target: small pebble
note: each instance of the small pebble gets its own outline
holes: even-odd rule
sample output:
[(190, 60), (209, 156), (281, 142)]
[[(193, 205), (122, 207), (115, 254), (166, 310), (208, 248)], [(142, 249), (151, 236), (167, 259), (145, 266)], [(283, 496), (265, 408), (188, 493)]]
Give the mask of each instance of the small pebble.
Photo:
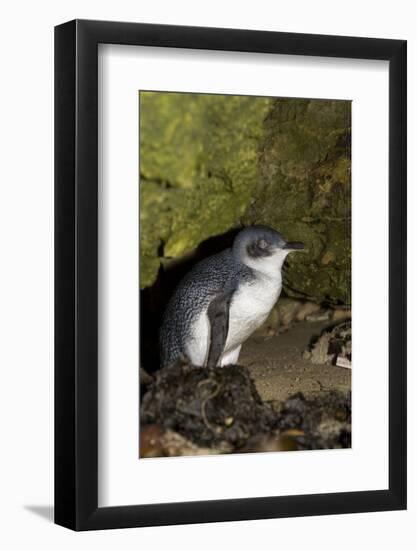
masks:
[(306, 320), (310, 322), (315, 322), (326, 321), (330, 319), (331, 314), (330, 310), (322, 310), (321, 308), (321, 310), (306, 316)]

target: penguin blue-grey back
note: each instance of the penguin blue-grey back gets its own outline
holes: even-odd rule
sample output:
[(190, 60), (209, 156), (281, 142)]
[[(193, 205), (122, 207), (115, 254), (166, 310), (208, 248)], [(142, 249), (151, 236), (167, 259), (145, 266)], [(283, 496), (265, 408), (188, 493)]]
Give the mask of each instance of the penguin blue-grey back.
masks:
[(258, 225), (246, 228), (239, 232), (234, 241), (233, 246), (198, 263), (180, 282), (168, 304), (163, 317), (159, 336), (161, 365), (166, 366), (181, 358), (200, 366), (211, 366), (224, 365), (237, 362), (242, 344), (266, 319), (279, 296), (282, 283), (281, 268), (285, 259), (289, 252), (303, 248), (302, 242), (287, 242), (281, 234), (270, 227)]

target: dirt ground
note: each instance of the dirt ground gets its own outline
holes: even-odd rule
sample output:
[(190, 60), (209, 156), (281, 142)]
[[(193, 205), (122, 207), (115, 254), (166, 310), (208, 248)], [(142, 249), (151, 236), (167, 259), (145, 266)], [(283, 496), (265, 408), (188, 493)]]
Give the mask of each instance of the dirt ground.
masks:
[(224, 368), (203, 369), (184, 362), (179, 362), (159, 371), (147, 385), (141, 401), (141, 423), (140, 456), (144, 458), (162, 456), (183, 456), (240, 452), (258, 452), (351, 447), (350, 410), (351, 369), (330, 365), (316, 364), (302, 354), (331, 322), (301, 321), (292, 323), (284, 333), (264, 327), (244, 344), (239, 360), (239, 365), (230, 365)]
[(281, 401), (298, 392), (302, 392), (307, 398), (316, 396), (325, 391), (334, 390), (347, 391), (351, 389), (351, 369), (329, 365), (317, 365), (308, 360), (303, 358), (302, 353), (308, 346), (312, 338), (319, 335), (323, 329), (329, 326), (329, 322), (310, 322), (304, 321), (293, 325), (287, 331), (271, 336), (253, 336), (243, 345), (239, 360), (240, 364), (248, 367), (252, 378), (261, 397), (265, 401)]

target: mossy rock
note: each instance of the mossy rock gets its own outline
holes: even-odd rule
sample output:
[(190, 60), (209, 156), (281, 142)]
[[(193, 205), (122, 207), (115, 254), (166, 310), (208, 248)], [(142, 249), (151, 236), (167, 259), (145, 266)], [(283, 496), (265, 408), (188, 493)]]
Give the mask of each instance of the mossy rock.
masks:
[(191, 250), (204, 240), (212, 236), (219, 235), (236, 225), (244, 214), (259, 181), (258, 145), (263, 134), (263, 122), (273, 103), (270, 99), (235, 96), (142, 92), (140, 96), (140, 131), (141, 263), (141, 287), (150, 286), (155, 279), (161, 258), (177, 257)]
[(350, 304), (350, 102), (317, 100), (279, 99), (196, 94), (141, 92), (140, 97), (140, 138), (141, 256), (140, 261), (141, 287), (151, 286), (155, 280), (160, 264), (167, 258), (178, 257), (190, 251), (207, 238), (224, 233), (239, 224), (264, 223), (276, 228), (291, 240), (303, 240), (307, 246), (307, 253), (290, 255), (284, 274), (284, 287), (288, 295), (333, 303)]
[(284, 289), (289, 296), (336, 304), (351, 304), (351, 172), (350, 167), (351, 103), (344, 101), (277, 99), (265, 122), (265, 129), (259, 162), (262, 176), (257, 189), (256, 199), (249, 207), (243, 219), (248, 224), (261, 222), (280, 230), (288, 239), (304, 241), (306, 252), (288, 256), (284, 272)]

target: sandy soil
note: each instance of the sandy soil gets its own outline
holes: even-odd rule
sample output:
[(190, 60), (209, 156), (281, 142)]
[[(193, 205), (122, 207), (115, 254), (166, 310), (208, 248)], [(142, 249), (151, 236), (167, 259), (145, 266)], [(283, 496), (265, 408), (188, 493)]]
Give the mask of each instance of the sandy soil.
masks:
[(324, 391), (333, 390), (347, 391), (351, 389), (351, 370), (340, 367), (324, 365), (317, 365), (302, 357), (302, 353), (307, 347), (314, 336), (319, 335), (324, 328), (330, 324), (326, 322), (308, 322), (304, 321), (294, 325), (285, 332), (271, 336), (252, 336), (243, 347), (239, 359), (239, 364), (246, 365), (249, 369), (261, 398), (266, 401), (281, 401), (300, 391), (304, 393), (306, 397), (316, 396)]

